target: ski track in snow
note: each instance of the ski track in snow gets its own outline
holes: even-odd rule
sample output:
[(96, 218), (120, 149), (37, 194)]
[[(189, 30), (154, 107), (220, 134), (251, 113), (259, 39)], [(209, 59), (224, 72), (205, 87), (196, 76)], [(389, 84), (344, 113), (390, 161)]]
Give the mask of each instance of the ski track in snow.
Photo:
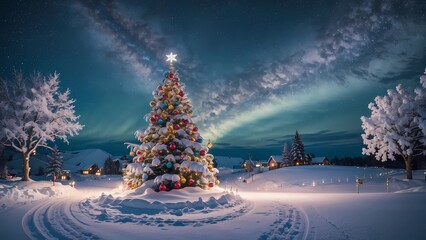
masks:
[(313, 206), (308, 206), (307, 210), (312, 217), (317, 220), (310, 225), (314, 225), (309, 228), (309, 234), (307, 238), (306, 237), (307, 240), (330, 239), (346, 239), (344, 240), (350, 239), (350, 236), (346, 234), (346, 232), (337, 225), (339, 224), (334, 223), (318, 213)]

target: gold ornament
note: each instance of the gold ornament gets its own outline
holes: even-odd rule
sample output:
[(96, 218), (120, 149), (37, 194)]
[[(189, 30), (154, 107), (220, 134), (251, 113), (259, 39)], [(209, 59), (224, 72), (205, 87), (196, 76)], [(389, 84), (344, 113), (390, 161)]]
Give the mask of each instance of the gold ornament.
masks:
[(199, 161), (199, 157), (194, 157), (194, 161), (198, 162)]
[(218, 181), (217, 179), (215, 182), (216, 185), (219, 185), (220, 183), (219, 179)]
[(170, 104), (168, 107), (169, 110), (173, 110), (174, 108), (174, 106)]
[(150, 104), (151, 107), (154, 107), (155, 106), (155, 102), (153, 101), (151, 101)]
[(132, 158), (135, 154), (132, 150), (129, 154)]
[(181, 183), (184, 184), (186, 183), (186, 178), (182, 177), (181, 178)]

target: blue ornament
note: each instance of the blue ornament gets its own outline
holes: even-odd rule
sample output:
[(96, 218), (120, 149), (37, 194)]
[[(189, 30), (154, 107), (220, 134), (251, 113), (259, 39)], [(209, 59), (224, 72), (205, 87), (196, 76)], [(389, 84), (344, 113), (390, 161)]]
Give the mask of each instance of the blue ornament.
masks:
[(165, 109), (169, 106), (165, 103), (161, 103), (161, 108), (163, 109)]
[(149, 177), (147, 174), (143, 174), (143, 176), (142, 176), (144, 181), (147, 181)]
[(176, 100), (174, 103), (175, 106), (178, 106), (180, 103), (180, 101)]
[(162, 125), (164, 122), (165, 121), (161, 118), (158, 120), (158, 124)]
[(198, 143), (202, 143), (203, 142), (203, 138), (201, 137), (197, 139), (197, 141)]
[(200, 156), (199, 155), (199, 152), (195, 152), (194, 155), (196, 157)]
[(166, 165), (167, 169), (168, 167), (169, 169), (173, 167), (173, 164), (170, 162), (169, 161)]

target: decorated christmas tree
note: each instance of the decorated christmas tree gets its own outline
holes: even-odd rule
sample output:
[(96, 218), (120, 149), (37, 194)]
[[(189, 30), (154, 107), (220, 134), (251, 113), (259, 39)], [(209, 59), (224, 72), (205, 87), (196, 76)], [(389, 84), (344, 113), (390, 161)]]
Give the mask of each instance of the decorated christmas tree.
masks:
[(212, 145), (209, 140), (207, 146), (203, 146), (203, 140), (196, 125), (192, 120), (192, 108), (190, 100), (184, 91), (184, 86), (181, 82), (178, 74), (173, 67), (173, 61), (176, 61), (176, 55), (171, 54), (166, 57), (170, 63), (169, 70), (165, 75), (162, 85), (158, 86), (153, 92), (153, 100), (149, 103), (153, 110), (145, 116), (149, 124), (147, 128), (136, 131), (135, 136), (143, 144), (127, 144), (131, 149), (130, 155), (134, 156), (133, 163), (127, 165), (125, 174), (123, 178), (127, 188), (134, 189), (151, 180), (152, 186), (156, 191), (168, 191), (173, 189), (177, 189), (189, 186), (193, 187), (197, 186), (206, 189), (211, 188), (220, 183), (216, 177), (218, 171), (213, 165), (214, 156), (208, 153), (209, 149)]

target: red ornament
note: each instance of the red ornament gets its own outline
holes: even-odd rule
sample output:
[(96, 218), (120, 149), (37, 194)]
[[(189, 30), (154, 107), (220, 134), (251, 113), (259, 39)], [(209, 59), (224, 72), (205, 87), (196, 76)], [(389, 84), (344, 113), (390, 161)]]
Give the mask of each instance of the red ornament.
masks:
[(214, 187), (214, 183), (210, 182), (208, 185), (209, 189), (210, 188)]
[(158, 90), (162, 90), (164, 88), (161, 86), (162, 85), (158, 86)]
[(175, 143), (171, 143), (169, 146), (170, 150), (175, 150), (176, 148), (176, 144)]
[(151, 123), (155, 123), (157, 120), (153, 117), (150, 118)]
[(198, 128), (196, 127), (194, 127), (193, 130), (193, 132), (198, 132)]
[(140, 163), (142, 163), (144, 161), (144, 157), (142, 156), (140, 156), (137, 161)]
[(168, 73), (168, 77), (169, 79), (173, 79), (174, 78), (174, 74), (173, 73), (170, 73), (169, 75)]
[(189, 178), (188, 185), (193, 185), (195, 181), (191, 178), (190, 180)]
[(175, 130), (179, 130), (180, 128), (180, 126), (178, 124), (174, 124), (174, 128)]
[(161, 117), (158, 115), (154, 115), (154, 119), (157, 120)]
[(136, 155), (142, 155), (142, 151), (138, 150), (137, 149)]
[(167, 189), (165, 184), (161, 183), (159, 187), (159, 190), (162, 191), (166, 191), (166, 189)]
[(177, 189), (181, 188), (181, 184), (178, 180), (176, 183), (175, 181), (174, 188)]
[(163, 94), (162, 97), (162, 99), (165, 99), (163, 100), (167, 99), (167, 95)]
[(200, 156), (205, 156), (206, 155), (206, 151), (204, 150), (202, 150), (199, 152)]
[(184, 119), (183, 122), (185, 125), (189, 124), (189, 120), (188, 119)]
[(185, 94), (183, 91), (180, 91), (179, 94), (182, 98)]
[(175, 86), (180, 86), (180, 83), (179, 82), (175, 82)]
[(178, 115), (179, 113), (179, 111), (175, 110), (173, 111), (173, 115)]

